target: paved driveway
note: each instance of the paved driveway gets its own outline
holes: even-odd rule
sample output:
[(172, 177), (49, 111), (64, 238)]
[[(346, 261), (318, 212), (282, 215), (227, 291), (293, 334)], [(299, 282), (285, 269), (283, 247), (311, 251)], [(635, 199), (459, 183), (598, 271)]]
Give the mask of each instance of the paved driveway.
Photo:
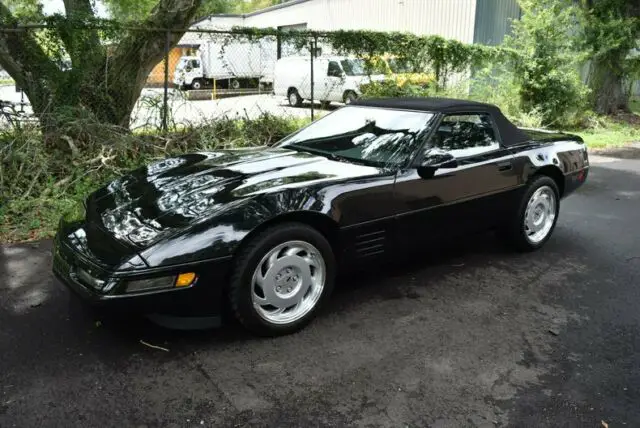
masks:
[[(69, 293), (55, 282), (49, 274), (49, 243), (3, 247), (0, 258), (0, 426), (139, 427), (347, 426), (434, 427), (552, 426), (600, 427), (603, 420), (612, 427), (640, 426), (640, 239), (640, 160), (596, 159), (587, 186), (563, 203), (556, 234), (544, 249), (532, 255), (511, 254), (490, 236), (454, 245), (452, 249), (419, 255), (412, 261), (342, 278), (331, 304), (309, 328), (298, 334), (278, 339), (255, 339), (236, 328), (187, 334), (167, 331), (140, 321), (100, 321), (70, 300)], [(149, 348), (142, 341), (168, 350)]]

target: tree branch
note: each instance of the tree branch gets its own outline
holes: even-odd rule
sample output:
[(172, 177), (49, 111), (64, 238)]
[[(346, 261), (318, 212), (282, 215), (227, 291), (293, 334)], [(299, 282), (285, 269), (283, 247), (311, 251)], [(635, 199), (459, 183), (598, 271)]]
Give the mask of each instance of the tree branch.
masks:
[[(26, 93), (33, 102), (37, 99), (46, 99), (45, 94), (50, 91), (46, 82), (60, 78), (61, 71), (45, 53), (31, 34), (25, 31), (0, 32), (0, 64)], [(5, 5), (0, 2), (0, 23), (6, 28), (16, 27), (18, 22)], [(42, 106), (33, 105), (37, 108)]]
[[(110, 85), (121, 94), (125, 94), (131, 99), (118, 101), (133, 103), (138, 97), (142, 88), (142, 84), (147, 78), (153, 67), (163, 60), (165, 53), (165, 46), (167, 37), (165, 32), (156, 30), (160, 28), (169, 28), (183, 29), (188, 27), (201, 4), (201, 0), (160, 0), (146, 20), (141, 23), (141, 28), (148, 28), (148, 31), (130, 31), (118, 45), (110, 61), (109, 79)], [(171, 32), (169, 39), (169, 49), (173, 48), (183, 36), (184, 31)], [(130, 90), (122, 90), (127, 87)]]
[(91, 4), (91, 0), (63, 0), (66, 14), (67, 22), (71, 24), (70, 28), (60, 28), (58, 32), (71, 59), (73, 68), (78, 69), (85, 68), (83, 69), (91, 68), (91, 65), (98, 66), (104, 63), (104, 50), (101, 44), (98, 32), (94, 29), (81, 29), (75, 28), (89, 23), (94, 17), (94, 11)]

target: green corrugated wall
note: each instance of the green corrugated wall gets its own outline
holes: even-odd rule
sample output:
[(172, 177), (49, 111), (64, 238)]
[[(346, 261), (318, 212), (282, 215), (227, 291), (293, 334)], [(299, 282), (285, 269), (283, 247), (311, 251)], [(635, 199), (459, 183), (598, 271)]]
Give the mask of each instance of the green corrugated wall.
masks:
[(474, 43), (479, 43), (489, 45), (499, 45), (503, 40), (505, 35), (510, 33), (510, 24), (512, 20), (521, 18), (521, 10), (518, 4), (517, 0), (477, 0), (474, 36)]

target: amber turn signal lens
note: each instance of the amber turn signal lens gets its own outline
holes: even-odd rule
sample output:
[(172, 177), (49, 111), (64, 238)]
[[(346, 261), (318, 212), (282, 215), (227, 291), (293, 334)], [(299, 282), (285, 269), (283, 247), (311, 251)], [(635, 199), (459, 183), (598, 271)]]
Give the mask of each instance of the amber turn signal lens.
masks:
[(176, 280), (175, 285), (177, 287), (186, 287), (192, 284), (196, 278), (196, 274), (192, 272), (188, 272), (190, 273), (185, 273), (179, 274)]

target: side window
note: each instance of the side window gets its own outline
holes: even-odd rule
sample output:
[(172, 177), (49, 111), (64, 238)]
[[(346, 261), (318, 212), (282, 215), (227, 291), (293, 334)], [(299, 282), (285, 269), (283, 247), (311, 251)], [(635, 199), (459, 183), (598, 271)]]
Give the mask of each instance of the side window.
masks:
[(495, 150), (499, 148), (499, 143), (493, 128), (491, 118), (489, 114), (465, 114), (463, 115), (451, 115), (445, 116), (439, 127), (434, 134), (429, 146), (446, 151), (457, 158), (462, 158)]
[(333, 77), (341, 77), (342, 75), (342, 70), (339, 64), (338, 63), (334, 61), (330, 61), (328, 67), (328, 71), (327, 75)]
[(200, 64), (198, 60), (192, 60), (191, 62), (191, 66), (194, 68), (199, 68), (200, 66)]

